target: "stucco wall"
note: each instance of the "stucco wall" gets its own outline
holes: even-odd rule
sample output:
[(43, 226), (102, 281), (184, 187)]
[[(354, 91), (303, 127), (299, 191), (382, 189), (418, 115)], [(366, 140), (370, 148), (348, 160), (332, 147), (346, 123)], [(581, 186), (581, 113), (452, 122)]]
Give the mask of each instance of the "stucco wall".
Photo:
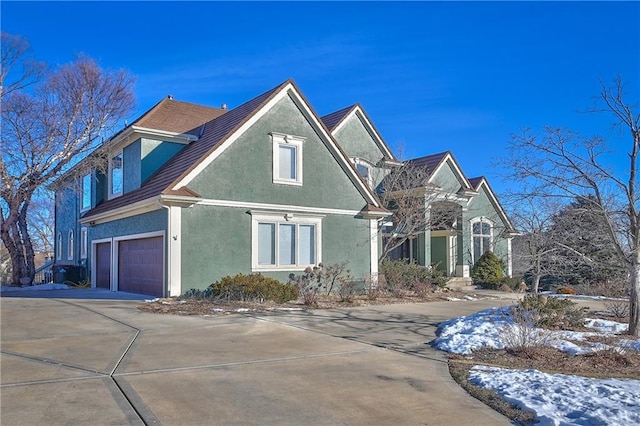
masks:
[[(375, 142), (373, 137), (368, 131), (358, 115), (351, 117), (348, 122), (344, 124), (334, 136), (342, 148), (350, 158), (357, 158), (367, 160), (373, 167), (384, 158), (384, 154)], [(388, 172), (387, 168), (371, 167), (372, 188), (377, 188)]]
[[(291, 206), (316, 207), (322, 209), (336, 209), (355, 212), (350, 216), (322, 212), (322, 260), (326, 265), (348, 260), (353, 275), (362, 278), (370, 273), (370, 240), (369, 221), (353, 217), (367, 202), (293, 101), (288, 96), (272, 108), (193, 180), (188, 186), (207, 200), (223, 200)], [(252, 273), (252, 217), (245, 208), (224, 207), (208, 205), (196, 205), (182, 211), (182, 292), (192, 288), (202, 288), (227, 275)], [(270, 132), (289, 134), (306, 138), (303, 144), (303, 186), (298, 186), (273, 183), (272, 151), (273, 147)], [(290, 271), (260, 272), (286, 282)]]
[[(359, 210), (367, 203), (359, 192), (291, 99), (286, 97), (267, 112), (264, 116), (189, 184), (189, 188), (200, 194), (205, 198), (216, 199), (342, 209)], [(272, 147), (270, 132), (278, 132), (307, 138), (303, 145), (303, 186), (273, 184)]]
[(140, 169), (140, 182), (143, 182), (179, 151), (184, 148), (183, 144), (164, 141), (160, 141), (151, 139), (143, 138), (141, 142), (140, 160), (141, 164)]
[(89, 236), (90, 240), (124, 236), (134, 234), (158, 231), (165, 231), (167, 222), (167, 214), (165, 209), (160, 209), (146, 213), (91, 226), (89, 229)]
[(374, 141), (372, 136), (367, 130), (358, 116), (354, 116), (337, 131), (335, 136), (343, 149), (350, 158), (356, 157), (364, 159), (375, 164), (384, 157), (382, 152)]
[[(65, 188), (61, 188), (56, 191), (55, 198), (55, 223), (54, 258), (56, 263), (65, 264), (76, 264), (79, 258), (80, 228), (77, 221), (79, 217), (79, 196), (75, 186)], [(72, 229), (74, 233), (74, 248), (73, 259), (68, 260), (69, 238), (69, 232)], [(62, 256), (58, 258), (58, 233), (62, 234)]]
[[(251, 227), (252, 217), (246, 209), (197, 205), (182, 211), (182, 292), (194, 288), (203, 288), (227, 275), (246, 274), (252, 273), (252, 242)], [(368, 276), (370, 268), (369, 234), (368, 221), (347, 216), (327, 215), (322, 219), (322, 260), (325, 265), (333, 264), (344, 261), (349, 261), (348, 267), (351, 271), (354, 278), (363, 278)], [(286, 282), (291, 271), (265, 272), (261, 270), (262, 274)]]
[(444, 165), (443, 165), (435, 176), (433, 176), (431, 182), (440, 187), (445, 191), (453, 194), (457, 193), (462, 186), (458, 177), (454, 171), (450, 163), (448, 162)]
[(141, 151), (141, 143), (139, 139), (123, 149), (123, 193), (127, 193), (140, 187), (141, 179), (140, 180), (141, 173), (140, 169), (141, 165), (140, 159)]

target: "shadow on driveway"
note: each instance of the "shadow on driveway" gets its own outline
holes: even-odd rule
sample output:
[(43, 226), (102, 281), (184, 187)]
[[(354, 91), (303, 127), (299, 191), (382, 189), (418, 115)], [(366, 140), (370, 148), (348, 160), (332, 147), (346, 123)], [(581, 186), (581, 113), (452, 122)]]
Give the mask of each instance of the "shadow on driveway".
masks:
[(152, 296), (132, 293), (120, 292), (115, 292), (99, 288), (85, 288), (65, 289), (39, 290), (13, 289), (9, 291), (0, 291), (0, 297), (31, 298), (58, 299), (79, 299), (102, 300), (149, 300), (155, 298)]

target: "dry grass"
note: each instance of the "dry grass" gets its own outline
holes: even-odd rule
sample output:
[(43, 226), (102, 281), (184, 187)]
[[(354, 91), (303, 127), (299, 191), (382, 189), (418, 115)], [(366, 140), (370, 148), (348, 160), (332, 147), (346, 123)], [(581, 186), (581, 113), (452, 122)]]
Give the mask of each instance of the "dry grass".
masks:
[(319, 295), (317, 299), (317, 304), (312, 307), (304, 304), (302, 299), (284, 303), (276, 303), (271, 301), (257, 302), (206, 300), (191, 298), (184, 299), (176, 298), (167, 298), (159, 299), (153, 302), (146, 302), (136, 306), (140, 311), (164, 314), (189, 315), (227, 315), (242, 312), (266, 312), (281, 309), (323, 309), (396, 304), (401, 304), (441, 301), (445, 301), (452, 297), (460, 298), (466, 294), (459, 291), (444, 288), (429, 292), (406, 292), (402, 294), (393, 294), (385, 292), (376, 293), (374, 298), (369, 295), (355, 295), (351, 298), (345, 298), (338, 295), (327, 296)]

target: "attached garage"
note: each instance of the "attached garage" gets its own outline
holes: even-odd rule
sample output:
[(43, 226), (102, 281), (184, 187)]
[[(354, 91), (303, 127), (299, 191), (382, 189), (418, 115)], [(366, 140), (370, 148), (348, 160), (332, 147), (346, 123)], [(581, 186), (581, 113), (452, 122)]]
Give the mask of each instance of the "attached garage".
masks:
[(164, 274), (163, 259), (163, 236), (157, 237), (126, 240), (118, 240), (118, 290), (120, 291), (144, 294), (159, 297), (164, 297), (164, 282), (163, 278)]

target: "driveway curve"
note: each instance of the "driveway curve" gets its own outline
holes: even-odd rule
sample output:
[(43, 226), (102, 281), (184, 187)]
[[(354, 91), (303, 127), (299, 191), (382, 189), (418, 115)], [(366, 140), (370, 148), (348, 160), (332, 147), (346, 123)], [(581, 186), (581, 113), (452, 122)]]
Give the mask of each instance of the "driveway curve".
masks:
[(57, 293), (55, 298), (1, 297), (1, 377), (0, 423), (10, 425), (57, 424), (130, 425), (508, 425), (510, 421), (465, 393), (448, 375), (445, 355), (427, 344), (434, 338), (437, 324), (443, 320), (514, 302), (500, 299), (391, 305), (358, 308), (199, 317), (162, 315), (137, 311), (136, 300), (78, 299)]

